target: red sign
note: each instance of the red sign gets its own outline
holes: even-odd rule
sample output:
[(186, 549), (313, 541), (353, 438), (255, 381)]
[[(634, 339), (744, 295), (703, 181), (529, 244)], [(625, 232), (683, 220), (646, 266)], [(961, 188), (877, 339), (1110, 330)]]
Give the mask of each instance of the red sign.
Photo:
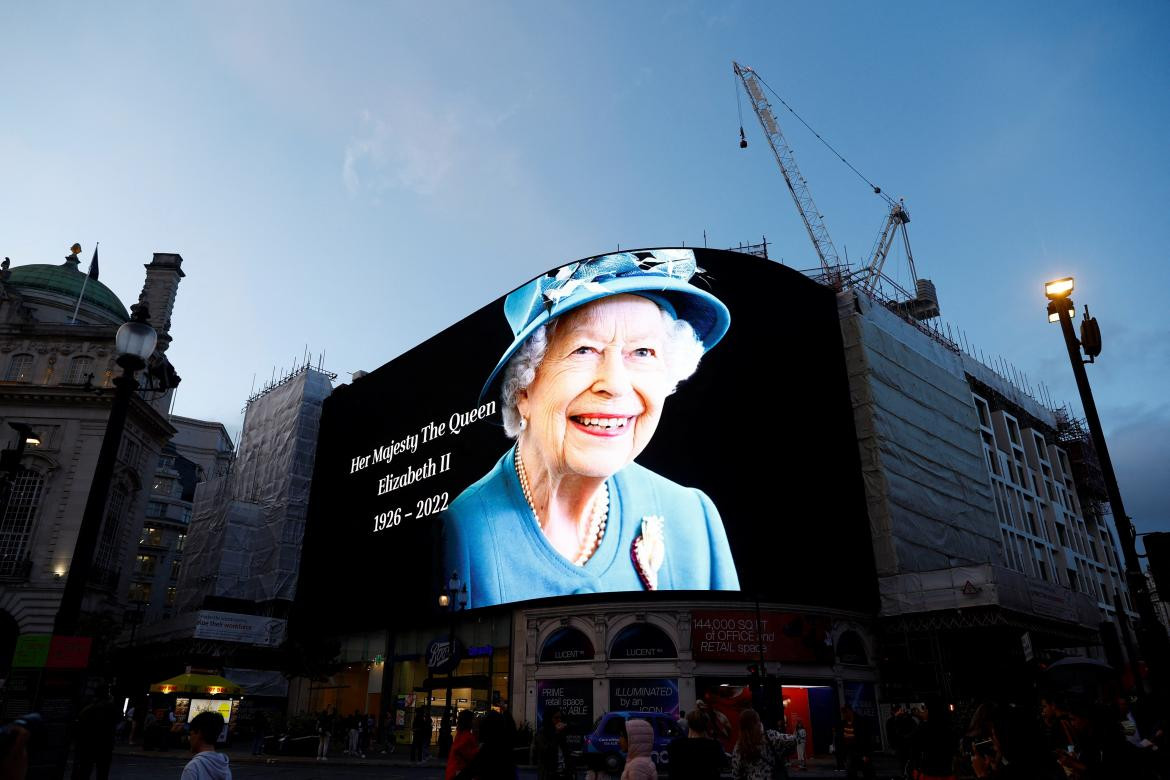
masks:
[(49, 649), (49, 653), (45, 664), (45, 668), (62, 669), (82, 669), (87, 667), (93, 638), (76, 636), (53, 636)]
[(756, 612), (738, 611), (694, 611), (692, 618), (692, 651), (695, 660), (759, 661), (761, 640), (765, 660), (792, 663), (832, 663), (833, 651), (829, 638), (830, 622), (828, 618), (797, 613), (761, 611), (759, 627)]

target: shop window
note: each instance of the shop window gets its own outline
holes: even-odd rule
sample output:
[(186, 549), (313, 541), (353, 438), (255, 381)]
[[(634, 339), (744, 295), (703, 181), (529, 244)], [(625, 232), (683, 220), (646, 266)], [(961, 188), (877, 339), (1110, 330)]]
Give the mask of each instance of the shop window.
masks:
[(674, 642), (659, 628), (647, 623), (635, 623), (621, 630), (612, 644), (609, 656), (611, 660), (652, 660), (678, 657)]
[(540, 653), (540, 662), (584, 661), (593, 659), (595, 655), (592, 643), (582, 631), (574, 628), (566, 627), (556, 631), (545, 641)]

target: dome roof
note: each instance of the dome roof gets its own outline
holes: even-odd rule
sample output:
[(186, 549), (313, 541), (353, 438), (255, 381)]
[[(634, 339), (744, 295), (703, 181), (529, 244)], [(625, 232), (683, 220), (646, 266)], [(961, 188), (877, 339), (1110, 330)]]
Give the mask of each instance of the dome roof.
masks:
[[(12, 268), (6, 283), (14, 286), (57, 293), (76, 300), (81, 293), (84, 281), (87, 275), (79, 270), (77, 261), (68, 260), (60, 265), (36, 264), (24, 265)], [(85, 283), (84, 301), (124, 321), (129, 319), (129, 314), (119, 298), (103, 284), (92, 279)]]

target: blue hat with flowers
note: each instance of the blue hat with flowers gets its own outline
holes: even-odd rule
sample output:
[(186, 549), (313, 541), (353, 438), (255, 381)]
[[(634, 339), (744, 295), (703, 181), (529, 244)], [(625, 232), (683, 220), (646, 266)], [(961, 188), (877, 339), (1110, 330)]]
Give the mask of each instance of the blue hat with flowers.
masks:
[(654, 249), (602, 255), (566, 265), (537, 278), (507, 295), (504, 305), (505, 315), (514, 335), (513, 341), (498, 362), (481, 391), (480, 401), (489, 396), (508, 361), (536, 329), (562, 315), (596, 300), (622, 294), (635, 294), (650, 299), (674, 317), (690, 324), (707, 351), (718, 343), (730, 326), (730, 314), (726, 306), (712, 294), (691, 284), (691, 277), (703, 271), (697, 267), (694, 252), (689, 249)]

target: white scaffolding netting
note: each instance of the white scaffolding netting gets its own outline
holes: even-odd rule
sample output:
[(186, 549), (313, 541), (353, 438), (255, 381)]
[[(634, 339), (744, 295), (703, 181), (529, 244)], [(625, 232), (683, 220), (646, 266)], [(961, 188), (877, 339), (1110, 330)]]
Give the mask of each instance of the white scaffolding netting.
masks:
[(294, 598), (311, 483), (322, 403), (332, 390), (330, 376), (307, 366), (248, 403), (238, 455), (230, 475), (201, 484), (196, 493), (179, 588), (181, 612), (201, 608), (209, 595), (259, 602)]

